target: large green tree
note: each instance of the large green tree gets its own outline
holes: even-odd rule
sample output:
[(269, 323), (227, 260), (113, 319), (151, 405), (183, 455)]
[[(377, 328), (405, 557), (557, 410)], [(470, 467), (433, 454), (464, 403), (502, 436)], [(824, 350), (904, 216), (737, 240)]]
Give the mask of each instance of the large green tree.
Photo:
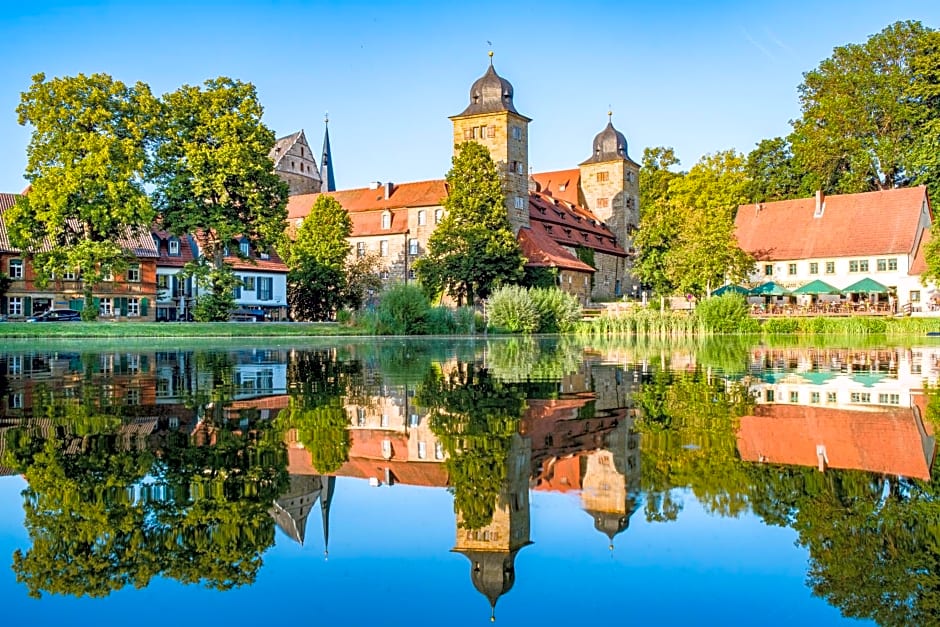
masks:
[(639, 180), (640, 196), (640, 223), (634, 238), (637, 254), (634, 271), (644, 284), (660, 294), (671, 294), (675, 287), (666, 272), (666, 257), (679, 234), (681, 226), (678, 214), (672, 210), (669, 200), (669, 186), (672, 181), (685, 175), (669, 169), (679, 165), (679, 161), (671, 147), (644, 148)]
[(803, 187), (804, 173), (795, 162), (789, 138), (774, 137), (776, 138), (763, 140), (747, 155), (746, 170), (748, 180), (746, 193), (749, 201), (755, 203), (788, 199), (811, 195), (814, 191)]
[(314, 203), (309, 214), (297, 231), (295, 239), (287, 247), (288, 252), (287, 259), (290, 269), (288, 276), (288, 298), (292, 315), (298, 319), (317, 320), (329, 318), (333, 311), (342, 305), (346, 287), (345, 264), (350, 248), (348, 241), (352, 225), (348, 213), (336, 199), (330, 196), (320, 195)]
[(451, 169), (447, 174), (448, 195), (444, 202), (446, 214), (429, 239), (427, 255), (415, 261), (414, 269), (421, 284), (429, 294), (447, 293), (459, 303), (473, 304), (476, 298), (486, 298), (495, 286), (519, 282), (522, 278), (524, 259), (509, 222), (497, 169), (487, 149), (477, 142), (465, 142), (457, 146)]
[(797, 163), (811, 175), (811, 185), (826, 191), (848, 193), (894, 188), (925, 180), (929, 172), (922, 160), (925, 156), (920, 148), (926, 140), (936, 143), (936, 136), (926, 137), (926, 131), (937, 129), (930, 123), (940, 117), (940, 111), (923, 98), (916, 85), (928, 73), (937, 74), (918, 61), (917, 56), (928, 49), (923, 40), (931, 31), (916, 21), (905, 21), (892, 24), (863, 43), (840, 46), (815, 69), (804, 74), (804, 80), (799, 89), (803, 115), (793, 123), (792, 144)]
[[(238, 252), (239, 239), (247, 238), (254, 249), (264, 252), (279, 244), (283, 236), (288, 188), (275, 174), (268, 154), (275, 141), (274, 133), (262, 122), (262, 108), (253, 85), (229, 78), (223, 77), (206, 81), (203, 87), (186, 85), (162, 98), (162, 133), (156, 154), (154, 203), (160, 212), (164, 228), (177, 235), (191, 233), (197, 236), (202, 253), (216, 269), (225, 265), (226, 251)], [(217, 283), (225, 279), (224, 272), (208, 276), (215, 293), (222, 293), (228, 287)]]
[(149, 229), (155, 215), (144, 186), (158, 104), (147, 85), (138, 83), (131, 87), (105, 74), (81, 75), (48, 79), (41, 73), (34, 76), (17, 109), (19, 124), (32, 126), (25, 177), (30, 188), (4, 216), (13, 245), (31, 255), (41, 285), (56, 273), (75, 272), (82, 278), (86, 312), (93, 317), (92, 292), (95, 285), (106, 276), (122, 271), (131, 252), (121, 248), (120, 239), (138, 229)]

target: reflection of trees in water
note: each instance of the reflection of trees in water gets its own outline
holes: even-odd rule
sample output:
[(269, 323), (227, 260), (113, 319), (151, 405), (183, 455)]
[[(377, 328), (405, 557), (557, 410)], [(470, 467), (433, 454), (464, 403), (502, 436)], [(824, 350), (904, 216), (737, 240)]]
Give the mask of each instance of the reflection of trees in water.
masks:
[[(749, 509), (768, 524), (792, 527), (811, 556), (808, 582), (814, 593), (840, 609), (846, 617), (871, 619), (883, 625), (940, 625), (940, 471), (934, 466), (931, 482), (850, 470), (826, 470), (825, 474), (814, 468), (749, 463), (741, 460), (736, 451), (737, 418), (748, 412), (751, 404), (742, 386), (711, 378), (700, 368), (683, 372), (657, 371), (634, 399), (642, 414), (636, 425), (642, 433), (642, 485), (646, 495), (647, 520), (675, 520), (682, 508), (675, 495), (676, 488), (688, 488), (710, 512), (733, 517)], [(929, 420), (940, 414), (940, 405), (934, 392), (926, 413)]]
[[(274, 543), (273, 521), (266, 511), (286, 484), (286, 457), (281, 436), (269, 422), (257, 420), (205, 420), (199, 428), (211, 445), (194, 446), (189, 435), (177, 432), (152, 435), (153, 424), (142, 425), (108, 413), (107, 407), (90, 410), (54, 399), (44, 406), (48, 413), (34, 418), (27, 426), (12, 429), (7, 433), (5, 463), (23, 475), (29, 484), (24, 491), (25, 526), (31, 539), (30, 549), (15, 551), (13, 569), (34, 597), (46, 593), (102, 596), (128, 585), (143, 587), (156, 575), (223, 589), (252, 582), (262, 562), (261, 554)], [(69, 426), (69, 416), (92, 418), (76, 423), (77, 431)]]
[(513, 435), (517, 433), (519, 420), (525, 407), (525, 395), (515, 387), (498, 381), (485, 369), (472, 364), (458, 363), (446, 373), (437, 370), (430, 372), (416, 395), (416, 402), (429, 409), (430, 427), (441, 443), (448, 456), (445, 464), (449, 475), (450, 489), (454, 495), (454, 508), (461, 518), (461, 526), (468, 529), (480, 529), (492, 521), (494, 509), (507, 477), (507, 463)]

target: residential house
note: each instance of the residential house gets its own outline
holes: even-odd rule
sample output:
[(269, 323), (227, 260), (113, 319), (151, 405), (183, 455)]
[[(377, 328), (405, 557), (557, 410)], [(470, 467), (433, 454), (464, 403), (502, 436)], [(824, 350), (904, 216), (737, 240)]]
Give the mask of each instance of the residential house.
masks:
[[(0, 305), (3, 314), (10, 320), (21, 320), (53, 308), (69, 308), (80, 311), (84, 306), (83, 285), (80, 276), (73, 272), (54, 277), (43, 285), (38, 284), (36, 271), (31, 262), (29, 256), (11, 245), (2, 214), (13, 206), (18, 196), (14, 194), (0, 194), (0, 272), (4, 272), (12, 281)], [(146, 232), (136, 232), (128, 226), (118, 238), (118, 242), (130, 257), (127, 269), (119, 276), (106, 277), (93, 288), (94, 300), (100, 318), (139, 321), (153, 321), (155, 316), (153, 305), (156, 297), (156, 264), (158, 253), (154, 242)], [(44, 242), (39, 252), (51, 250), (52, 243)]]

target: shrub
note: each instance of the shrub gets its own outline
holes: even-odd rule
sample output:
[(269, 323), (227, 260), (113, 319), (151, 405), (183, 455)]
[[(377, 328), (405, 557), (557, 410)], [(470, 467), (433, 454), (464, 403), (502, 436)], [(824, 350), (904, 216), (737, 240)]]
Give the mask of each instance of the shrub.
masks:
[(336, 322), (341, 325), (346, 326), (351, 326), (353, 323), (353, 312), (347, 309), (341, 309), (336, 312)]
[(581, 308), (576, 297), (561, 290), (556, 287), (550, 288), (535, 288), (529, 290), (529, 295), (535, 306), (539, 316), (538, 333), (554, 333), (570, 331), (581, 318)]
[(459, 307), (454, 314), (455, 330), (459, 333), (471, 334), (483, 329), (485, 324), (483, 321), (482, 316), (471, 307)]
[(399, 284), (392, 287), (383, 294), (378, 309), (378, 324), (375, 332), (379, 334), (391, 334), (395, 335), (420, 334), (425, 332), (425, 323), (430, 307), (428, 300), (424, 293), (418, 286), (410, 284)]
[(727, 293), (720, 296), (707, 298), (698, 303), (695, 310), (695, 315), (707, 332), (722, 334), (740, 333), (750, 330), (751, 326), (747, 303), (740, 294)]
[(770, 318), (764, 324), (763, 331), (768, 334), (789, 334), (797, 332), (800, 328), (800, 324), (798, 320), (793, 318)]
[(451, 309), (443, 306), (430, 308), (426, 317), (424, 328), (425, 333), (437, 335), (444, 335), (453, 334), (457, 329), (454, 313)]
[(489, 323), (494, 329), (512, 333), (533, 333), (539, 328), (539, 314), (535, 304), (529, 293), (525, 288), (518, 286), (503, 286), (492, 293), (488, 301), (488, 309)]

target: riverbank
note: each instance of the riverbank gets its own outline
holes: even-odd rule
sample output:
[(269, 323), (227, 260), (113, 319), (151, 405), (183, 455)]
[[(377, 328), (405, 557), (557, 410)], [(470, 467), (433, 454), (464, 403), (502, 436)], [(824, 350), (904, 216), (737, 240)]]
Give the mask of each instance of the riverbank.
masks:
[(79, 322), (62, 323), (0, 323), (0, 339), (5, 338), (168, 338), (177, 337), (210, 338), (293, 337), (323, 337), (357, 335), (366, 334), (360, 327), (341, 325), (335, 322), (313, 323), (245, 323), (231, 322), (195, 323)]

